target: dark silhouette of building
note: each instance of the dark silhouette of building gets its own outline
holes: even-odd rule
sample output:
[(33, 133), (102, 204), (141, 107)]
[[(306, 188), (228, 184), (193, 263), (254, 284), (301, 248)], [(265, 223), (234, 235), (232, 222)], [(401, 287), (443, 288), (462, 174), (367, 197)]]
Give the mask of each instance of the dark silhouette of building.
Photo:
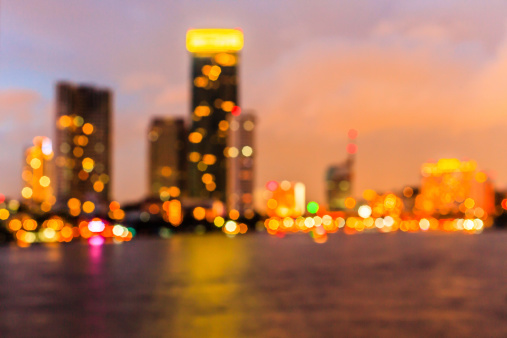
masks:
[(352, 166), (353, 162), (351, 157), (344, 162), (338, 165), (334, 165), (329, 167), (326, 174), (327, 192), (327, 199), (330, 211), (336, 211), (345, 210), (345, 199), (351, 196), (352, 184)]
[(227, 182), (227, 158), (235, 154), (239, 150), (228, 147), (228, 139), (230, 132), (229, 120), (230, 115), (239, 115), (241, 111), (238, 101), (238, 78), (239, 52), (243, 45), (243, 36), (241, 31), (234, 29), (198, 29), (187, 32), (187, 48), (192, 54), (192, 83), (191, 116), (192, 122), (188, 136), (189, 144), (188, 152), (189, 166), (188, 188), (189, 196), (198, 199), (212, 199), (226, 202)]
[(178, 197), (181, 193), (185, 191), (186, 183), (186, 169), (187, 165), (186, 152), (187, 132), (182, 118), (162, 118), (158, 117), (153, 119), (149, 128), (148, 136), (149, 142), (149, 193), (151, 197), (159, 197), (163, 200), (167, 200), (171, 197)]
[(87, 202), (92, 202), (96, 211), (105, 211), (110, 200), (111, 182), (111, 154), (112, 95), (110, 90), (88, 86), (61, 82), (56, 85), (56, 133), (55, 138), (56, 188), (57, 208), (63, 209), (68, 206), (72, 209), (71, 214), (79, 214), (79, 206)]

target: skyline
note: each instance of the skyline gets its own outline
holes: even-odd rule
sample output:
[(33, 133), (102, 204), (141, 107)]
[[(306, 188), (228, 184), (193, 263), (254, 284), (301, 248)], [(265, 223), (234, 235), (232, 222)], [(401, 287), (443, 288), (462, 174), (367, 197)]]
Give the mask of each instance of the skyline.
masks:
[[(476, 31), (444, 20), (446, 10), (435, 5), (414, 9), (412, 14), (431, 15), (432, 11), (439, 13), (437, 24), (422, 20), (384, 20), (397, 13), (396, 6), (385, 6), (375, 1), (377, 13), (356, 14), (362, 9), (360, 5), (347, 4), (359, 23), (346, 20), (324, 33), (334, 16), (317, 20), (314, 7), (302, 25), (311, 29), (292, 30), (306, 6), (293, 5), (294, 18), (280, 17), (288, 26), (283, 30), (272, 30), (277, 34), (265, 34), (275, 25), (273, 16), (284, 9), (261, 2), (254, 7), (232, 1), (180, 4), (184, 16), (161, 29), (155, 29), (163, 20), (160, 10), (175, 5), (158, 3), (144, 8), (145, 18), (140, 7), (129, 13), (127, 8), (96, 3), (76, 5), (54, 0), (53, 4), (60, 3), (62, 12), (51, 14), (35, 2), (25, 1), (23, 6), (6, 0), (0, 9), (0, 192), (15, 198), (20, 194), (22, 149), (36, 136), (54, 136), (54, 81), (63, 80), (109, 87), (114, 91), (113, 198), (123, 201), (138, 200), (147, 194), (147, 132), (150, 119), (156, 116), (188, 117), (190, 90), (190, 59), (185, 47), (185, 32), (192, 27), (241, 27), (245, 35), (245, 47), (242, 53), (240, 93), (243, 109), (254, 109), (258, 116), (256, 188), (262, 188), (268, 180), (299, 180), (307, 185), (308, 200), (325, 201), (325, 171), (328, 166), (346, 159), (347, 129), (359, 129), (355, 196), (365, 189), (387, 190), (420, 183), (420, 165), (428, 160), (448, 157), (475, 158), (482, 168), (496, 171), (494, 178), (497, 187), (504, 188), (507, 181), (507, 159), (500, 158), (501, 150), (507, 139), (502, 133), (507, 124), (502, 118), (507, 107), (507, 100), (502, 100), (502, 90), (507, 83), (507, 56), (506, 29), (498, 30), (501, 10), (488, 10), (489, 15), (481, 17), (479, 2), (460, 6), (461, 11), (453, 15), (477, 21)], [(100, 14), (95, 23), (101, 28), (92, 31), (85, 15), (105, 8), (111, 11)], [(272, 11), (263, 28), (255, 24), (263, 9)], [(129, 34), (127, 23), (145, 24), (148, 19), (150, 27), (133, 29), (137, 34)], [(40, 21), (27, 20), (37, 12)], [(368, 25), (358, 28), (360, 21), (365, 19)], [(108, 17), (114, 9), (121, 15)], [(216, 15), (214, 19), (205, 11), (210, 10)], [(323, 1), (329, 9), (336, 5)], [(71, 36), (85, 38), (80, 43)], [(72, 52), (79, 56), (69, 61)], [(128, 0), (127, 5), (142, 4)], [(140, 42), (146, 49), (138, 52)], [(134, 156), (143, 160), (130, 162)], [(115, 41), (119, 47), (108, 46)]]

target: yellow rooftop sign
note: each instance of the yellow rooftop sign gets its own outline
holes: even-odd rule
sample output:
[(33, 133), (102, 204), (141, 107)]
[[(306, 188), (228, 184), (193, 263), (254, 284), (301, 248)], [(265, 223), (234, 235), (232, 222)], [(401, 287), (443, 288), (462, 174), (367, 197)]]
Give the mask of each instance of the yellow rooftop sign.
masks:
[(186, 39), (186, 46), (188, 51), (194, 53), (209, 53), (232, 52), (236, 52), (241, 50), (244, 42), (242, 30), (237, 29), (192, 29), (187, 32)]

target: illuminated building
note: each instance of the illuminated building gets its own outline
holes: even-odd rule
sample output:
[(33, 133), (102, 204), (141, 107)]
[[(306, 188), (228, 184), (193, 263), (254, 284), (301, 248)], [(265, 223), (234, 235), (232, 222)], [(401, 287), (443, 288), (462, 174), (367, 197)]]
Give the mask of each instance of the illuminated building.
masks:
[(89, 213), (96, 211), (106, 211), (110, 200), (111, 164), (111, 136), (112, 95), (110, 91), (89, 86), (76, 85), (62, 82), (57, 84), (56, 91), (56, 133), (55, 144), (57, 185), (56, 189), (57, 205), (61, 210), (68, 206), (72, 215), (79, 215), (82, 206), (84, 212)]
[(227, 182), (227, 157), (235, 157), (240, 153), (236, 147), (228, 147), (229, 140), (231, 115), (239, 115), (241, 111), (238, 101), (238, 75), (239, 53), (243, 46), (243, 35), (241, 31), (236, 29), (194, 29), (187, 32), (187, 50), (192, 53), (192, 87), (191, 110), (192, 122), (188, 137), (189, 142), (188, 155), (189, 162), (188, 179), (188, 186), (189, 196), (198, 199), (211, 199), (226, 202)]
[(254, 131), (256, 120), (254, 114), (250, 113), (244, 113), (238, 116), (231, 116), (229, 120), (230, 135), (229, 136), (228, 150), (232, 148), (237, 149), (234, 153), (230, 153), (228, 168), (228, 187), (227, 202), (229, 210), (238, 210), (242, 215), (253, 216), (254, 211), (253, 206), (254, 167), (255, 162), (254, 141)]
[(167, 200), (171, 197), (179, 197), (180, 193), (185, 189), (186, 171), (186, 142), (187, 134), (185, 129), (184, 120), (179, 118), (156, 118), (151, 121), (148, 134), (149, 144), (149, 192), (152, 197), (159, 197), (163, 200)]
[(34, 137), (33, 146), (25, 150), (25, 160), (23, 168), (22, 177), (24, 182), (24, 186), (21, 192), (23, 198), (28, 206), (33, 209), (37, 209), (46, 212), (50, 211), (55, 201), (53, 190), (52, 160), (54, 156), (52, 146), (52, 142), (48, 137)]
[(420, 193), (416, 198), (415, 205), (416, 211), (425, 214), (456, 215), (461, 213), (468, 217), (475, 217), (482, 218), (494, 212), (494, 189), (492, 183), (485, 172), (477, 171), (477, 165), (475, 161), (460, 161), (457, 159), (441, 159), (436, 163), (424, 163), (421, 169), (422, 179), (421, 184)]
[(327, 171), (326, 177), (327, 187), (327, 199), (330, 211), (344, 210), (346, 209), (345, 202), (346, 199), (351, 196), (351, 183), (352, 179), (351, 166), (351, 161), (347, 160), (346, 162), (338, 165), (330, 166)]
[(270, 217), (292, 217), (294, 218), (302, 216), (305, 212), (305, 184), (298, 182), (283, 181), (279, 183), (275, 181), (271, 181), (266, 184), (267, 192), (267, 215)]
[(351, 129), (348, 133), (349, 142), (346, 149), (348, 156), (347, 160), (343, 163), (329, 167), (326, 174), (326, 182), (327, 190), (326, 192), (329, 210), (336, 211), (345, 210), (347, 207), (345, 202), (352, 194), (353, 173), (353, 169), (355, 157), (355, 153), (357, 152), (357, 146), (353, 141), (357, 136), (357, 130)]

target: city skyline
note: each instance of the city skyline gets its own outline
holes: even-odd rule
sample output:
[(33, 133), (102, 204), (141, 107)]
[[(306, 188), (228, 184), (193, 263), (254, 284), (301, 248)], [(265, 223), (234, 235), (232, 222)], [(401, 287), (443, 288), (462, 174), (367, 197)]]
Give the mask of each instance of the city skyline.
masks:
[[(503, 134), (505, 105), (501, 92), (505, 85), (507, 57), (503, 16), (478, 7), (479, 2), (461, 6), (461, 12), (450, 14), (452, 5), (375, 5), (376, 12), (360, 14), (358, 21), (366, 24), (363, 28), (346, 19), (339, 25), (324, 15), (319, 25), (314, 18), (320, 9), (310, 9), (313, 18), (301, 21), (309, 32), (296, 29), (297, 18), (305, 18), (301, 7), (293, 4), (293, 17), (285, 16), (278, 25), (272, 15), (263, 20), (267, 27), (257, 29), (253, 22), (261, 17), (261, 10), (227, 1), (213, 3), (214, 19), (201, 20), (209, 6), (181, 5), (185, 15), (173, 25), (170, 33), (155, 28), (163, 19), (154, 12), (166, 8), (161, 3), (136, 13), (140, 17), (131, 16), (127, 10), (119, 8), (119, 17), (108, 23), (106, 13), (95, 18), (101, 29), (88, 34), (84, 15), (74, 8), (63, 19), (51, 20), (52, 15), (35, 3), (29, 8), (8, 1), (2, 3), (1, 14), (3, 42), (0, 63), (0, 193), (18, 198), (22, 185), (19, 154), (37, 135), (53, 137), (54, 81), (63, 80), (109, 87), (115, 92), (112, 197), (121, 201), (136, 200), (144, 196), (147, 184), (146, 159), (146, 131), (150, 119), (157, 115), (188, 117), (190, 90), (189, 75), (190, 65), (184, 43), (186, 30), (198, 23), (202, 27), (241, 27), (245, 34), (245, 48), (242, 53), (241, 86), (242, 107), (256, 110), (258, 116), (256, 188), (261, 188), (269, 180), (303, 181), (306, 185), (309, 200), (325, 201), (325, 171), (328, 165), (343, 161), (346, 157), (347, 129), (359, 129), (354, 195), (359, 196), (364, 189), (389, 190), (419, 183), (421, 162), (442, 157), (473, 158), (484, 168), (496, 171), (495, 185), (503, 189), (507, 180), (507, 159), (498, 156), (507, 140)], [(120, 31), (129, 22), (143, 22), (152, 15), (155, 23), (130, 35)], [(103, 43), (117, 42), (115, 49), (125, 52), (142, 41), (143, 55), (135, 53), (123, 60), (118, 59), (119, 54)], [(422, 15), (428, 20), (405, 22), (403, 18), (409, 17), (421, 9)], [(80, 8), (94, 13), (106, 5), (92, 4)], [(455, 24), (464, 16), (475, 30)], [(348, 4), (347, 10), (357, 15), (362, 7)], [(280, 14), (282, 5), (272, 5), (271, 12)], [(38, 20), (26, 20), (39, 12)], [(153, 41), (143, 42), (146, 36), (153, 36)], [(457, 18), (446, 23), (446, 15)], [(132, 161), (132, 153), (143, 161)], [(483, 10), (492, 15), (480, 17)], [(24, 29), (22, 23), (30, 27), (29, 31)], [(101, 57), (90, 57), (94, 52)]]

